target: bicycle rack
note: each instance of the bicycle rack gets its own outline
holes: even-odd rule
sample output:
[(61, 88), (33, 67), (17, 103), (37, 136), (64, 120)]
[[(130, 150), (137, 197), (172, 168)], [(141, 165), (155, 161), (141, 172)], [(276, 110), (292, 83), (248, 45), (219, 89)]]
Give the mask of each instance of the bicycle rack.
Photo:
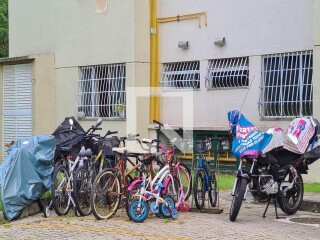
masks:
[[(203, 209), (199, 210), (195, 205), (194, 201), (193, 190), (190, 195), (191, 201), (190, 212), (197, 212), (213, 214), (219, 214), (223, 213), (223, 209), (220, 208), (219, 201), (219, 188), (217, 191), (217, 202), (216, 207), (212, 207), (210, 203), (209, 202), (209, 198), (207, 198), (207, 194), (206, 193), (205, 206)], [(192, 159), (192, 167), (191, 172), (193, 175), (194, 177), (196, 169), (194, 169), (194, 166), (196, 166), (194, 163), (194, 159)], [(218, 176), (219, 172), (219, 160), (217, 160), (217, 162), (215, 172)], [(217, 181), (217, 187), (218, 189), (219, 182), (218, 178)], [(193, 187), (193, 181), (192, 183), (192, 189)], [(193, 176), (193, 180), (194, 182), (194, 178)]]

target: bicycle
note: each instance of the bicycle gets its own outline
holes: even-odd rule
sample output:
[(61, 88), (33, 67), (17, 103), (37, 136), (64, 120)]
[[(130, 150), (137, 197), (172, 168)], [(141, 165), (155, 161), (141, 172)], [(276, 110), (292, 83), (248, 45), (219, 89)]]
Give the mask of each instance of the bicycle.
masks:
[(87, 168), (83, 166), (81, 166), (81, 162), (90, 159), (92, 155), (90, 148), (84, 151), (82, 150), (79, 154), (75, 161), (68, 159), (68, 169), (65, 165), (60, 164), (56, 167), (53, 174), (52, 194), (52, 204), (55, 211), (59, 216), (66, 215), (69, 211), (71, 207), (71, 203), (74, 207), (77, 215), (87, 215), (91, 213), (91, 208), (87, 209), (84, 213), (84, 208), (79, 206), (81, 201), (77, 192), (85, 188), (88, 190), (90, 187), (90, 180), (89, 178), (90, 174)]
[[(184, 171), (188, 170), (187, 175), (189, 179), (191, 175), (190, 171), (187, 167), (185, 168), (178, 162), (174, 163), (172, 158), (175, 148), (168, 150), (163, 145), (158, 145), (158, 148), (162, 150), (162, 153), (158, 154), (158, 157), (165, 154), (166, 164), (159, 171), (154, 178), (143, 175), (143, 178), (138, 179), (133, 182), (129, 187), (127, 193), (126, 203), (126, 207), (127, 213), (130, 219), (136, 221), (133, 213), (130, 214), (130, 210), (129, 207), (132, 201), (132, 198), (139, 198), (141, 202), (141, 195), (146, 200), (151, 200), (163, 196), (168, 196), (174, 201), (173, 205), (176, 210), (180, 210), (186, 212), (190, 209), (189, 205), (185, 200), (185, 196), (181, 179), (180, 172), (181, 168)], [(159, 141), (147, 139), (142, 139), (142, 142), (151, 144), (155, 142), (159, 143)], [(157, 216), (161, 216), (160, 212), (155, 212), (152, 210)], [(157, 202), (154, 210), (159, 207)], [(139, 185), (144, 186), (137, 189)], [(140, 205), (144, 203), (138, 203), (140, 208)], [(158, 189), (161, 188), (161, 191)], [(131, 198), (128, 196), (131, 195)], [(161, 182), (161, 186), (159, 185)], [(148, 193), (152, 193), (151, 195)]]
[[(111, 148), (116, 154), (117, 163), (115, 168), (107, 168), (100, 172), (94, 181), (90, 198), (90, 202), (92, 207), (94, 216), (99, 220), (111, 218), (116, 213), (120, 206), (121, 198), (123, 195), (130, 199), (132, 198), (127, 194), (127, 190), (131, 182), (135, 180), (140, 178), (143, 170), (142, 165), (149, 165), (149, 170), (151, 175), (153, 175), (153, 167), (150, 163), (157, 157), (153, 154), (128, 153), (125, 147), (121, 148)], [(135, 138), (140, 135), (129, 135), (128, 138), (122, 138), (123, 143), (126, 140), (138, 140), (141, 144), (140, 140)], [(127, 171), (127, 165), (128, 161), (133, 167)], [(136, 158), (137, 162), (133, 164), (133, 161), (128, 157), (132, 157)], [(136, 170), (136, 176), (132, 177), (131, 174)], [(140, 174), (137, 177), (137, 171)]]
[[(91, 127), (88, 131), (83, 134), (81, 142), (82, 147), (74, 161), (72, 156), (66, 153), (71, 152), (72, 147), (61, 147), (62, 152), (60, 161), (56, 165), (52, 177), (53, 181), (51, 189), (52, 194), (50, 205), (45, 208), (43, 216), (48, 217), (51, 204), (59, 216), (65, 215), (70, 211), (71, 204), (74, 206), (76, 215), (83, 216), (91, 214), (91, 207), (88, 200), (90, 195), (92, 181), (91, 174), (92, 165), (90, 160), (93, 154), (90, 148), (86, 150), (83, 142), (88, 139), (99, 138), (100, 134), (93, 134), (95, 130), (100, 130), (102, 129), (97, 127), (102, 123), (101, 119), (98, 119), (95, 125)], [(70, 121), (71, 128), (66, 131), (73, 131), (72, 127), (73, 123)]]
[(171, 196), (164, 196), (162, 199), (161, 194), (162, 190), (164, 187), (160, 181), (153, 184), (158, 188), (156, 192), (147, 190), (150, 186), (150, 181), (145, 178), (141, 184), (139, 198), (132, 201), (129, 206), (127, 211), (130, 218), (135, 222), (142, 222), (148, 217), (149, 207), (147, 201), (154, 199), (156, 200), (151, 203), (150, 208), (151, 212), (155, 214), (158, 217), (162, 216), (166, 218), (172, 217), (174, 219), (178, 218), (178, 213), (175, 207), (175, 202)]
[[(171, 152), (162, 145), (158, 144), (157, 148), (162, 150), (165, 156), (165, 160), (168, 164), (170, 161), (172, 172), (174, 176), (179, 176), (179, 177), (178, 181), (181, 187), (180, 191), (181, 193), (183, 189), (183, 193), (184, 197), (182, 200), (187, 201), (191, 193), (192, 187), (192, 177), (190, 168), (185, 164), (179, 161), (177, 155), (174, 154), (175, 148)], [(159, 130), (163, 129), (165, 131), (164, 125), (160, 122), (155, 120), (152, 121), (157, 124)], [(174, 139), (171, 141), (174, 146), (177, 141), (178, 140)], [(179, 170), (179, 174), (178, 175), (178, 170)], [(179, 198), (178, 196), (177, 199)]]
[(93, 181), (98, 174), (100, 172), (105, 168), (110, 168), (114, 167), (115, 163), (115, 156), (112, 151), (113, 146), (114, 147), (119, 147), (120, 143), (120, 139), (118, 137), (114, 136), (110, 138), (106, 137), (110, 135), (116, 134), (119, 132), (117, 131), (111, 131), (109, 130), (104, 136), (99, 138), (98, 140), (99, 144), (99, 149), (100, 149), (97, 155), (92, 159), (93, 164), (91, 176)]
[[(205, 197), (207, 191), (211, 207), (215, 207), (217, 202), (217, 183), (216, 178), (215, 171), (210, 169), (209, 165), (210, 161), (205, 158), (204, 153), (210, 151), (212, 147), (212, 139), (214, 138), (210, 138), (205, 141), (195, 141), (195, 149), (199, 156), (198, 167), (196, 171), (193, 186), (193, 193), (196, 207), (200, 210), (204, 208), (205, 204)], [(220, 139), (219, 137), (215, 139)]]

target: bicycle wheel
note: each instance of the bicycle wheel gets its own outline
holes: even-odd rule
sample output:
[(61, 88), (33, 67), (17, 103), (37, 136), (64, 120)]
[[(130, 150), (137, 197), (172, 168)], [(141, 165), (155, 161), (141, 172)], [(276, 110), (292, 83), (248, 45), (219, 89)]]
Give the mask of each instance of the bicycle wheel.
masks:
[(181, 193), (180, 192), (180, 183), (178, 179), (179, 178), (173, 177), (173, 182), (171, 178), (167, 187), (166, 195), (167, 195), (173, 198), (173, 199), (176, 203), (179, 199)]
[(98, 220), (107, 219), (111, 218), (116, 212), (119, 207), (121, 199), (121, 187), (120, 180), (116, 172), (110, 169), (105, 169), (100, 172), (94, 181), (92, 188), (90, 199), (93, 214)]
[(140, 190), (140, 186), (141, 182), (140, 182), (136, 184), (129, 190), (128, 188), (126, 195), (125, 202), (125, 206), (128, 217), (131, 219), (129, 212), (129, 207), (131, 203), (132, 202), (138, 197), (140, 196), (136, 195), (139, 191)]
[(92, 211), (90, 203), (90, 197), (92, 186), (90, 174), (87, 168), (83, 167), (79, 167), (81, 168), (77, 168), (74, 174), (73, 189), (73, 196), (76, 207), (79, 212), (81, 216), (85, 216), (90, 215)]
[(137, 199), (134, 200), (134, 201), (130, 203), (129, 208), (129, 212), (128, 212), (130, 219), (131, 219), (135, 222), (139, 222), (140, 223), (144, 221), (147, 217), (148, 216), (149, 208), (145, 201)]
[(244, 178), (239, 178), (235, 180), (237, 181), (237, 183), (234, 194), (230, 210), (230, 214), (229, 217), (230, 221), (235, 221), (235, 219), (236, 219), (243, 201), (248, 183), (248, 180)]
[(183, 187), (184, 195), (184, 200), (187, 201), (191, 193), (192, 183), (192, 177), (190, 168), (185, 164), (183, 163), (179, 163), (179, 169), (181, 181)]
[(212, 170), (210, 170), (210, 175), (209, 190), (208, 192), (209, 196), (209, 200), (212, 207), (215, 207), (217, 202), (217, 184), (215, 172)]
[(68, 192), (67, 191), (67, 187), (69, 179), (69, 177), (68, 172), (66, 167), (62, 165), (58, 165), (54, 171), (53, 176), (53, 183), (51, 188), (52, 196), (52, 204), (55, 211), (59, 216), (65, 215), (69, 212), (70, 208)]
[(204, 174), (203, 170), (197, 170), (196, 173), (194, 181), (193, 191), (196, 208), (197, 207), (200, 211), (203, 207), (204, 209), (205, 197), (205, 188), (204, 190), (205, 184)]
[(172, 197), (168, 196), (167, 196), (165, 197), (164, 198), (164, 202), (160, 203), (159, 207), (160, 213), (163, 217), (168, 218), (172, 216), (173, 209), (174, 211), (175, 209), (175, 203)]

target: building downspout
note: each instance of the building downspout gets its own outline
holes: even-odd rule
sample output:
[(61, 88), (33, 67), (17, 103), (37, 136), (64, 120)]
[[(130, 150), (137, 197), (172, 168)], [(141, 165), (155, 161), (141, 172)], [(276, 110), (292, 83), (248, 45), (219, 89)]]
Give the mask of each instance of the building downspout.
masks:
[(159, 87), (159, 83), (158, 79), (159, 73), (159, 67), (158, 48), (159, 50), (158, 43), (158, 33), (157, 10), (157, 1), (155, 0), (149, 0), (150, 12), (150, 90), (151, 88), (150, 93), (151, 94), (150, 99), (150, 103), (149, 122), (152, 123), (154, 119), (160, 121), (159, 116), (160, 109), (159, 106), (160, 106), (158, 92), (157, 88)]
[(149, 122), (152, 124), (153, 120), (160, 120), (160, 108), (159, 85), (159, 28), (158, 30), (159, 23), (165, 23), (193, 19), (198, 19), (198, 27), (201, 28), (201, 16), (205, 17), (204, 18), (204, 23), (207, 27), (207, 12), (199, 12), (174, 16), (171, 17), (157, 18), (157, 0), (149, 0), (150, 12), (150, 90), (150, 103)]

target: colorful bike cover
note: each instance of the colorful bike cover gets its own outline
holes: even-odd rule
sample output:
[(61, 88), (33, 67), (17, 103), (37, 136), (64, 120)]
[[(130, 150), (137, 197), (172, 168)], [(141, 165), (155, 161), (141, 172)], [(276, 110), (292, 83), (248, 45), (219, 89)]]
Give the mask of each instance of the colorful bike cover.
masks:
[(8, 220), (12, 220), (23, 208), (39, 198), (43, 194), (50, 189), (52, 180), (51, 175), (54, 169), (54, 156), (56, 144), (54, 136), (50, 135), (45, 135), (43, 136), (37, 136), (20, 139), (12, 146), (8, 150), (8, 154), (4, 161), (0, 166), (0, 192), (3, 211)]
[(228, 111), (228, 120), (230, 124), (230, 129), (232, 133), (233, 137), (232, 148), (232, 152), (236, 157), (240, 157), (247, 156), (256, 157), (261, 154), (263, 150), (267, 145), (272, 137), (272, 135), (267, 133), (263, 133), (257, 130), (257, 129), (252, 123), (247, 120), (243, 114), (236, 110)]

